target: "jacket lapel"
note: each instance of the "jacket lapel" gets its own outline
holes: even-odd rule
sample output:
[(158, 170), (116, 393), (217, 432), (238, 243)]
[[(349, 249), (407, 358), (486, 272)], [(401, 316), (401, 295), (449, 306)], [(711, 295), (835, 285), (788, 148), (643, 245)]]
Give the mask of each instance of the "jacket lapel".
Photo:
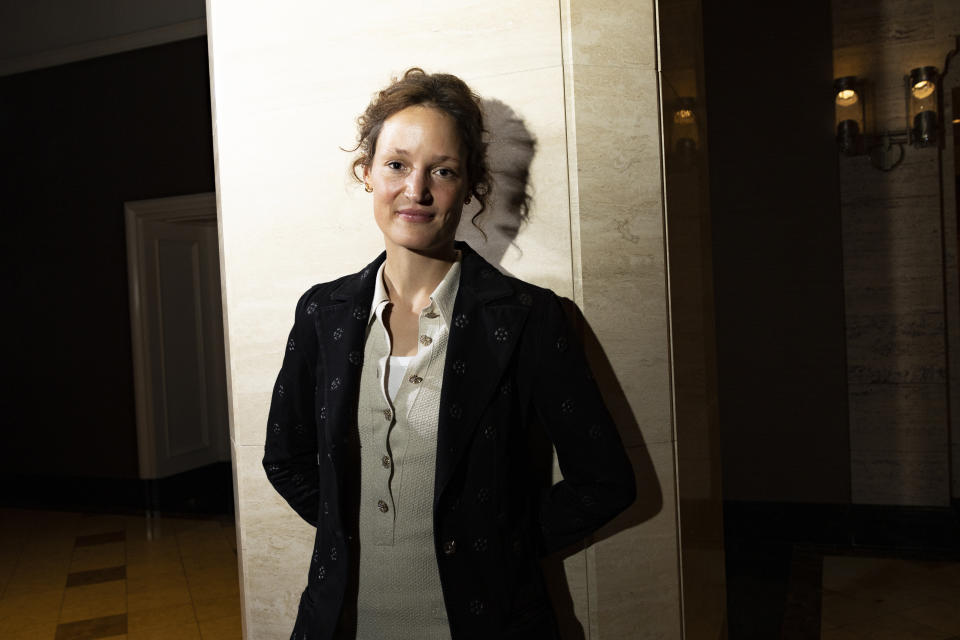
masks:
[(474, 432), (484, 411), (501, 382), (502, 375), (509, 362), (526, 320), (529, 307), (517, 301), (513, 285), (509, 280), (464, 243), (457, 243), (463, 254), (461, 279), (455, 304), (446, 357), (439, 413), (434, 499), (435, 508)]
[[(508, 279), (464, 243), (456, 243), (463, 254), (460, 280), (447, 349), (439, 410), (434, 498), (435, 507), (467, 446), (485, 408), (498, 388), (527, 318), (529, 307), (518, 300), (514, 287)], [(345, 278), (330, 295), (329, 303), (320, 307), (315, 324), (321, 352), (324, 388), (316, 390), (321, 407), (319, 413), (326, 445), (339, 479), (357, 470), (344, 467), (350, 465), (351, 455), (340, 455), (356, 438), (357, 404), (367, 322), (377, 272), (386, 255), (382, 253), (362, 271)]]
[(315, 326), (320, 346), (324, 379), (317, 383), (325, 385), (323, 389), (317, 389), (317, 399), (322, 403), (319, 414), (328, 451), (340, 478), (345, 456), (341, 454), (356, 436), (357, 404), (364, 349), (364, 344), (370, 301), (373, 295), (376, 273), (386, 254), (382, 254), (361, 271), (345, 278), (340, 286), (330, 294), (330, 304), (320, 307)]

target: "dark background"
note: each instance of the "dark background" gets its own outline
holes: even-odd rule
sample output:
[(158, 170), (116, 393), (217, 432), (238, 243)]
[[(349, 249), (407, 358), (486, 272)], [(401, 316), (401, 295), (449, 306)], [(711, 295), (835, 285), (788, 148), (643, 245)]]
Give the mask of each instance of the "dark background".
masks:
[(811, 0), (785, 20), (776, 4), (750, 0), (731, 12), (724, 2), (703, 3), (704, 56), (709, 136), (710, 200), (713, 243), (718, 382), (724, 497), (730, 499), (849, 504), (851, 497), (840, 194), (836, 144), (833, 138), (834, 106), (828, 90), (833, 81), (833, 51), (830, 0)]
[(5, 438), (0, 451), (0, 468), (4, 474), (136, 479), (138, 472), (123, 202), (214, 191), (210, 97), (206, 38), (197, 38), (0, 78), (0, 138), (3, 142), (0, 189), (5, 223), (2, 245), (5, 297), (3, 408)]

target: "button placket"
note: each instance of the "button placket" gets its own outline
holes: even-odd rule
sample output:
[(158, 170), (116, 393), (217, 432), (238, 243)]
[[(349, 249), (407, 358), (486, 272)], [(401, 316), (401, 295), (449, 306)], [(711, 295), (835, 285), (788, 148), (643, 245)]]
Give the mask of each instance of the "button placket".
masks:
[(361, 414), (368, 417), (360, 427), (362, 464), (377, 472), (362, 475), (361, 481), (361, 494), (363, 501), (360, 519), (366, 523), (365, 535), (373, 546), (390, 546), (394, 544), (396, 521), (397, 498), (394, 486), (394, 476), (401, 465), (394, 460), (390, 445), (391, 437), (401, 418), (397, 414), (398, 409), (388, 396), (385, 383), (392, 342), (383, 322), (383, 313), (390, 301), (380, 300), (375, 302), (372, 315), (365, 308), (354, 311), (357, 322), (368, 318), (367, 338), (363, 348), (350, 363), (362, 367), (361, 378), (361, 403), (365, 397), (370, 404), (366, 408), (361, 404)]
[[(421, 311), (421, 315), (418, 324), (418, 330), (420, 334), (418, 341), (422, 346), (429, 346), (433, 343), (434, 339), (431, 335), (436, 335), (439, 327), (439, 322), (440, 314), (435, 311), (435, 305), (432, 300), (430, 305)], [(413, 371), (406, 379), (406, 381), (417, 386), (423, 382), (423, 377)], [(417, 360), (416, 355), (411, 362), (411, 367), (414, 367)], [(432, 357), (427, 361), (427, 365), (424, 369), (429, 368), (429, 363), (432, 359)]]

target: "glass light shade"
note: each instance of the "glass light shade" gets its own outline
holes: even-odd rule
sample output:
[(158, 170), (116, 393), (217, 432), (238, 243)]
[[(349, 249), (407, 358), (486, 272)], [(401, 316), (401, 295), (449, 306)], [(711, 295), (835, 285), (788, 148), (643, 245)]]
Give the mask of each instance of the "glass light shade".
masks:
[(859, 97), (857, 93), (854, 89), (842, 89), (837, 93), (836, 100), (836, 105), (843, 107), (849, 107), (859, 103)]
[(911, 132), (911, 141), (916, 145), (922, 147), (933, 145), (937, 143), (938, 139), (939, 117), (938, 112), (939, 94), (939, 75), (936, 67), (927, 66), (912, 69), (907, 79), (908, 127)]
[(864, 107), (863, 92), (856, 76), (847, 76), (835, 79), (833, 87), (835, 106), (835, 117), (836, 137), (839, 149), (846, 154), (851, 155), (857, 152), (861, 137), (864, 132)]
[(936, 91), (936, 84), (927, 80), (921, 80), (911, 87), (911, 92), (916, 99), (921, 100), (928, 98)]

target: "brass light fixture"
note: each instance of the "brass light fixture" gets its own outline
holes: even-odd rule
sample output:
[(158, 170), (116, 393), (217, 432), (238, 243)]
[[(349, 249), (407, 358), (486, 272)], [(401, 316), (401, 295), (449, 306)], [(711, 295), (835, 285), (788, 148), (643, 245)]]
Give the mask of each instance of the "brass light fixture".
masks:
[(938, 140), (939, 118), (938, 110), (939, 98), (939, 77), (937, 67), (925, 66), (911, 70), (907, 79), (908, 128), (910, 132), (910, 140), (916, 147), (927, 147), (937, 144)]
[(847, 155), (856, 155), (860, 149), (864, 130), (864, 108), (863, 91), (855, 75), (838, 78), (834, 81), (834, 91), (836, 138), (840, 151)]
[(697, 150), (699, 142), (699, 136), (698, 125), (695, 108), (696, 106), (695, 99), (691, 97), (679, 97), (673, 111), (672, 136), (672, 148), (677, 153), (691, 153)]
[(670, 156), (676, 167), (691, 168), (695, 163), (700, 144), (699, 127), (696, 106), (696, 100), (692, 97), (678, 97), (674, 103), (671, 112), (669, 148)]
[(881, 171), (891, 171), (903, 161), (905, 154), (904, 146), (910, 144), (918, 148), (936, 146), (940, 140), (939, 95), (939, 72), (936, 67), (926, 66), (912, 69), (904, 79), (906, 93), (907, 125), (904, 129), (867, 134), (865, 116), (866, 111), (864, 83), (854, 75), (835, 79), (833, 87), (835, 110), (836, 139), (839, 151), (848, 156), (869, 155), (873, 166)]

